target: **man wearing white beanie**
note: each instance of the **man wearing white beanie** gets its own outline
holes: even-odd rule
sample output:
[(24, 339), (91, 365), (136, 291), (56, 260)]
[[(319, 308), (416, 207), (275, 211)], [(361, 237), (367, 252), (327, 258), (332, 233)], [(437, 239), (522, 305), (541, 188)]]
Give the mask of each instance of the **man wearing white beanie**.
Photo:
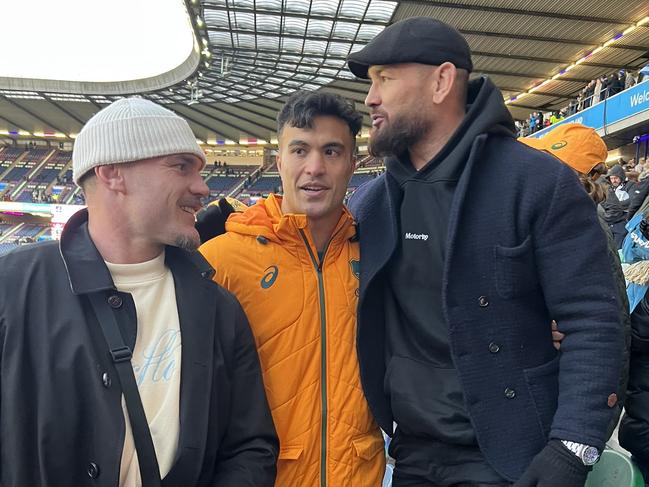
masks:
[(0, 258), (0, 483), (1, 487), (83, 485), (132, 487), (183, 486), (273, 486), (278, 443), (266, 399), (255, 346), (245, 315), (234, 297), (210, 280), (213, 270), (196, 251), (200, 239), (194, 227), (194, 215), (209, 190), (199, 174), (206, 160), (187, 122), (170, 111), (142, 98), (119, 99), (92, 117), (76, 139), (73, 155), (73, 178), (84, 190), (88, 207), (70, 218), (59, 241), (26, 246)]

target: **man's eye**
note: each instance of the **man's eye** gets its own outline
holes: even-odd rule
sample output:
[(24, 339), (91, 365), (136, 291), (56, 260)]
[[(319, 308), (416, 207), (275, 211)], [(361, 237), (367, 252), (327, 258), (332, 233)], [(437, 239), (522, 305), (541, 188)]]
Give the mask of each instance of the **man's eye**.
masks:
[(331, 156), (336, 156), (340, 155), (340, 152), (338, 150), (332, 149), (327, 149), (325, 152), (326, 155)]

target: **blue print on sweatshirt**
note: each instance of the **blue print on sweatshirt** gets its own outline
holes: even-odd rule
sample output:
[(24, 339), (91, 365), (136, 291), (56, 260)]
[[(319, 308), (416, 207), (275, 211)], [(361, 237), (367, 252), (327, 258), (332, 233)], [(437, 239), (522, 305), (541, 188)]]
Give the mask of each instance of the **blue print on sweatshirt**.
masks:
[(178, 368), (175, 352), (181, 345), (181, 335), (179, 330), (175, 329), (169, 329), (159, 336), (157, 340), (150, 346), (145, 349), (144, 352), (133, 357), (133, 368), (136, 378), (138, 386), (146, 382), (156, 383), (161, 382), (168, 382), (172, 379)]

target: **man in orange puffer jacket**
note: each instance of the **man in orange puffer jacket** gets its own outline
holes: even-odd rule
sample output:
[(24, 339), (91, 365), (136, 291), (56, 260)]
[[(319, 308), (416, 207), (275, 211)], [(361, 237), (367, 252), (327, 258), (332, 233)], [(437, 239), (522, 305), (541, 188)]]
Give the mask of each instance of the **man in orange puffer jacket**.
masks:
[(356, 351), (356, 311), (358, 295), (359, 250), (354, 221), (342, 203), (355, 165), (355, 137), (361, 128), (362, 116), (344, 99), (331, 93), (299, 92), (290, 97), (278, 117), (279, 151), (277, 162), (284, 191), (284, 197), (272, 195), (241, 213), (232, 214), (225, 225), (226, 233), (206, 242), (200, 250), (215, 269), (215, 281), (231, 291), (242, 304), (256, 339), (267, 394), (280, 442), (276, 485), (283, 487), (376, 487), (380, 486), (385, 468), (382, 434), (371, 414), (362, 390)]

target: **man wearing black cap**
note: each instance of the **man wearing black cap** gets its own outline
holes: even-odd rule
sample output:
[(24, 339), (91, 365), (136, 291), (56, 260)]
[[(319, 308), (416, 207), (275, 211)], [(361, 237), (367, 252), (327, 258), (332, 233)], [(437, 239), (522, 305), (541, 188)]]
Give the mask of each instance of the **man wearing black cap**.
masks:
[[(472, 64), (468, 43), (454, 28), (430, 18), (412, 18), (388, 27), (364, 48), (348, 57), (351, 72), (372, 82), (366, 101), (372, 117), (371, 150), (377, 156), (385, 156), (387, 173), (360, 188), (349, 203), (358, 221), (362, 256), (358, 316), (358, 353), (364, 390), (373, 413), (383, 429), (392, 432), (393, 420), (398, 425), (389, 451), (396, 460), (394, 486), (502, 486), (579, 487), (604, 446), (622, 356), (615, 287), (607, 265), (606, 242), (593, 205), (570, 169), (554, 158), (517, 143), (514, 123), (497, 88), (485, 76), (469, 81)], [(565, 335), (560, 354), (553, 348), (549, 322), (554, 318)]]

